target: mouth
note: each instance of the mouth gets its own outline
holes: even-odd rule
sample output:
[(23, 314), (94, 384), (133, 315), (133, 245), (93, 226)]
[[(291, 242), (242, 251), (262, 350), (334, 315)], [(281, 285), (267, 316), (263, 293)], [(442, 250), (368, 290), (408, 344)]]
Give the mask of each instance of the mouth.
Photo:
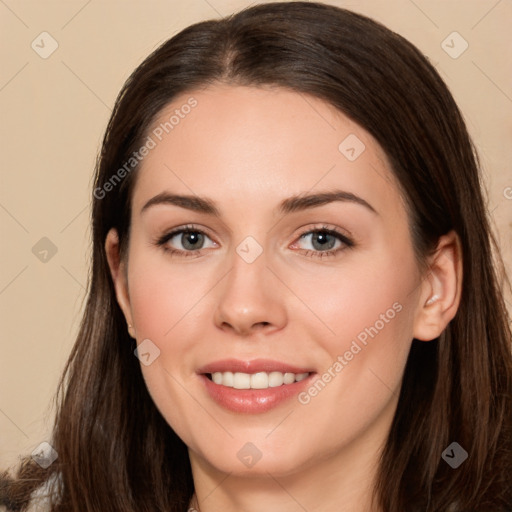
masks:
[(204, 385), (208, 397), (222, 407), (233, 412), (252, 413), (262, 413), (274, 408), (295, 396), (308, 386), (316, 372), (310, 368), (295, 366), (276, 361), (264, 360), (243, 361), (239, 360), (225, 360), (209, 364), (201, 368), (197, 372)]

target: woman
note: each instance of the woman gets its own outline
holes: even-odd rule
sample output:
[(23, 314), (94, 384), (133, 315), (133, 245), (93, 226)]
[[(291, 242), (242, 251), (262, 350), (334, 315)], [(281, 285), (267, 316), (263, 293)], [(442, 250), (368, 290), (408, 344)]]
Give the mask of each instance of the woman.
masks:
[(50, 465), (27, 458), (14, 481), (4, 477), (3, 500), (13, 510), (24, 510), (34, 489), (48, 497), (48, 511), (273, 511), (512, 511), (512, 379), (511, 332), (492, 253), (494, 243), (481, 191), (477, 160), (458, 108), (438, 74), (414, 46), (379, 24), (360, 15), (320, 3), (294, 2), (257, 5), (227, 19), (194, 24), (163, 44), (136, 69), (120, 93), (104, 139), (93, 192), (93, 263), (87, 304), (80, 331), (62, 382)]

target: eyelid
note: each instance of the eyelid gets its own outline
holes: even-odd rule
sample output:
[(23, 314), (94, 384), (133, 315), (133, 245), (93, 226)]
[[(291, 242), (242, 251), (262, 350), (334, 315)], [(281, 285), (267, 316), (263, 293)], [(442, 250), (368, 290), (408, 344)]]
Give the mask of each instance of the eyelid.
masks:
[(190, 231), (197, 232), (204, 234), (212, 238), (208, 229), (198, 225), (190, 223), (188, 224), (180, 225), (174, 228), (167, 230), (160, 236), (157, 238), (168, 238), (173, 236), (179, 233), (184, 232)]
[(339, 236), (347, 241), (353, 242), (353, 235), (346, 230), (336, 226), (325, 223), (313, 223), (313, 225), (309, 224), (306, 228), (300, 228), (300, 232), (297, 236), (297, 240), (303, 236), (312, 232), (317, 232), (321, 231), (331, 233)]

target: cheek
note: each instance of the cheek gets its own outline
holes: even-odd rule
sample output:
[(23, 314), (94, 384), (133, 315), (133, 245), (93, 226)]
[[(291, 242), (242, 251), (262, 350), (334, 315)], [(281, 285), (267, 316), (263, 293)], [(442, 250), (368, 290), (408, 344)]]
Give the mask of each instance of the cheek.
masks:
[[(304, 281), (297, 291), (317, 317), (305, 322), (305, 331), (315, 342), (314, 350), (321, 349), (323, 363), (321, 381), (303, 400), (306, 401), (320, 393), (324, 396), (316, 403), (327, 408), (329, 403), (341, 404), (344, 411), (359, 411), (364, 402), (367, 417), (361, 412), (360, 422), (368, 418), (383, 405), (399, 387), (412, 338), (415, 291), (417, 284), (417, 268), (413, 254), (405, 249), (401, 252), (387, 251), (373, 252), (371, 258), (358, 258), (357, 265), (347, 263), (346, 267), (330, 271)], [(312, 330), (313, 323), (322, 329)], [(323, 328), (318, 319), (330, 330)], [(302, 322), (298, 314), (295, 321)]]
[(149, 365), (140, 364), (146, 385), (154, 403), (166, 420), (185, 442), (192, 443), (188, 433), (193, 432), (192, 423), (204, 421), (200, 410), (196, 410), (195, 403), (186, 392), (187, 382), (190, 378), (191, 358), (195, 345), (202, 337), (195, 334), (201, 324), (195, 317), (198, 310), (197, 305), (207, 291), (207, 285), (201, 286), (202, 278), (191, 278), (190, 273), (183, 271), (183, 266), (173, 266), (164, 257), (155, 255), (150, 252), (135, 252), (130, 257), (128, 274), (130, 301), (133, 318), (137, 333), (137, 340), (139, 344), (147, 339), (154, 343), (160, 351), (158, 357)]
[(300, 273), (282, 269), (283, 276), (303, 305), (290, 312), (293, 321), (317, 327), (317, 337), (329, 341), (332, 350), (337, 351), (344, 348), (344, 344), (359, 336), (362, 341), (376, 330), (380, 332), (389, 331), (393, 328), (400, 332), (404, 326), (402, 322), (405, 316), (402, 312), (414, 294), (416, 267), (412, 257), (402, 257), (398, 265), (394, 255), (384, 250), (376, 254), (362, 256), (355, 254), (335, 268), (319, 268), (313, 273)]
[(195, 314), (195, 307), (208, 292), (210, 286), (206, 273), (201, 271), (200, 266), (175, 265), (164, 255), (152, 254), (153, 251), (144, 253), (141, 250), (139, 254), (134, 254), (130, 261), (129, 277), (130, 302), (135, 325), (136, 325), (138, 338), (142, 337), (161, 342), (164, 349), (166, 340), (171, 338), (174, 331), (179, 328), (182, 321)]
[[(406, 268), (400, 267), (405, 272), (368, 272), (364, 278), (361, 274), (354, 273), (345, 277), (342, 290), (317, 303), (318, 313), (336, 334), (327, 336), (315, 335), (315, 350), (321, 347), (323, 364), (317, 380), (299, 398), (308, 413), (304, 416), (305, 430), (313, 429), (324, 432), (323, 443), (334, 448), (344, 443), (348, 443), (360, 433), (367, 430), (380, 418), (385, 416), (391, 421), (393, 406), (398, 395), (404, 368), (406, 363), (412, 337), (412, 308), (409, 279), (404, 278)], [(329, 426), (334, 422), (341, 427), (333, 432)]]
[(358, 410), (363, 400), (368, 410), (377, 410), (384, 401), (390, 398), (390, 394), (398, 391), (412, 340), (416, 279), (416, 266), (413, 258), (403, 258), (399, 266), (389, 257), (383, 257), (379, 262), (375, 260), (373, 266), (369, 265), (363, 273), (355, 271), (346, 277), (338, 309), (334, 307), (329, 310), (331, 326), (336, 333), (326, 347), (330, 357), (329, 367), (333, 373), (333, 365), (337, 362), (338, 385), (332, 386), (333, 400), (344, 405), (345, 410)]

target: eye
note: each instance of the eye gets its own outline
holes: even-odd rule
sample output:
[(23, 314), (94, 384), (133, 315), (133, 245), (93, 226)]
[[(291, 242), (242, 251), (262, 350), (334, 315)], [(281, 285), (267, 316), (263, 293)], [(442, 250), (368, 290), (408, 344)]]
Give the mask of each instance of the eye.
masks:
[[(215, 247), (216, 243), (212, 241), (205, 232), (192, 226), (188, 226), (176, 229), (164, 235), (156, 241), (156, 244), (172, 254), (179, 254), (185, 256), (195, 255), (203, 249), (210, 247)], [(210, 244), (205, 246), (205, 245), (209, 239)]]
[(324, 227), (307, 231), (300, 236), (298, 241), (294, 243), (292, 247), (297, 247), (306, 251), (306, 256), (317, 257), (333, 256), (341, 251), (354, 246), (354, 242), (341, 233), (334, 229)]
[[(334, 229), (323, 226), (321, 228), (309, 230), (301, 235), (298, 240), (290, 247), (301, 249), (306, 256), (322, 258), (328, 256), (333, 256), (341, 251), (354, 246), (354, 242), (346, 236)], [(166, 252), (183, 257), (196, 256), (204, 249), (218, 246), (217, 243), (212, 240), (204, 231), (193, 226), (185, 226), (173, 230), (157, 239), (154, 243)]]

